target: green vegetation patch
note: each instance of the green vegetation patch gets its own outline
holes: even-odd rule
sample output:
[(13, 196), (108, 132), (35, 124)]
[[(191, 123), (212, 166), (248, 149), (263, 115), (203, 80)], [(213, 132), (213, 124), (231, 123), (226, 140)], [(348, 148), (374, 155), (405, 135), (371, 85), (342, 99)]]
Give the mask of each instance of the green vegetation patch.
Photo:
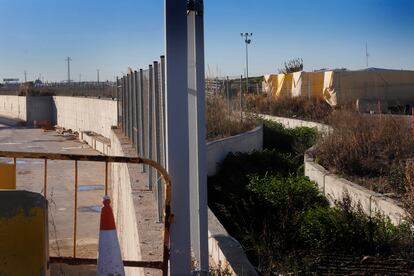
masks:
[[(320, 193), (315, 184), (303, 175), (303, 156), (294, 149), (299, 145), (309, 146), (316, 137), (315, 130), (303, 128), (288, 130), (279, 125), (265, 122), (268, 128), (278, 140), (284, 142), (276, 148), (248, 154), (229, 154), (225, 161), (219, 174), (208, 180), (209, 206), (232, 236), (239, 240), (251, 261), (262, 275), (274, 275), (281, 272), (299, 271), (304, 272), (315, 271), (315, 265), (318, 261), (318, 256), (338, 253), (361, 256), (365, 254), (388, 256), (393, 254), (404, 258), (412, 253), (413, 233), (408, 225), (393, 226), (388, 219), (376, 214), (371, 218), (367, 217), (360, 208), (351, 202), (348, 197), (334, 208), (330, 207), (325, 197)], [(278, 139), (283, 136), (287, 139)]]

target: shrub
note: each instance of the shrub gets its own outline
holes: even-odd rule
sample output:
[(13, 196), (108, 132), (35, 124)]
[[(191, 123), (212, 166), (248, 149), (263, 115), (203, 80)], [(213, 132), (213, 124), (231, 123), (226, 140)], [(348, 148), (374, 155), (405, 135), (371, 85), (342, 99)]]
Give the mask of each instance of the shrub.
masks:
[(371, 218), (367, 216), (359, 205), (353, 206), (349, 196), (345, 196), (343, 202), (337, 202), (337, 207), (333, 208), (319, 207), (307, 210), (303, 215), (303, 220), (300, 227), (300, 238), (308, 248), (313, 248), (317, 250), (346, 253), (351, 254), (391, 254), (399, 252), (412, 251), (412, 249), (407, 251), (407, 247), (411, 247), (413, 240), (413, 233), (406, 222), (397, 226), (392, 224), (389, 218), (377, 213)]
[(327, 201), (317, 189), (314, 183), (310, 181), (307, 176), (290, 174), (286, 177), (278, 175), (272, 175), (266, 174), (262, 176), (255, 175), (250, 177), (250, 181), (247, 187), (252, 192), (256, 193), (260, 199), (269, 203), (274, 207), (284, 209), (289, 212), (300, 212), (305, 208), (312, 208), (316, 206), (326, 206), (328, 205)]
[(334, 208), (329, 207), (327, 201), (312, 182), (300, 172), (301, 162), (296, 161), (290, 153), (280, 153), (276, 150), (266, 150), (262, 152), (254, 152), (250, 154), (230, 154), (223, 163), (222, 169), (217, 176), (210, 178), (208, 182), (209, 205), (230, 234), (240, 241), (249, 258), (262, 274), (271, 275), (276, 271), (306, 271), (310, 263), (314, 263), (320, 254), (335, 253), (357, 255), (369, 254), (382, 255), (397, 254), (401, 256), (412, 252), (413, 235), (408, 225), (393, 226), (389, 220), (377, 214), (371, 219), (364, 214), (360, 207), (353, 205), (348, 196)]
[(277, 149), (278, 151), (296, 153), (302, 155), (306, 149), (310, 148), (316, 141), (317, 135), (317, 130), (313, 128), (303, 127), (299, 127), (291, 129), (285, 128), (282, 124), (268, 120), (258, 119), (259, 122), (263, 123), (264, 127), (264, 136), (263, 138), (264, 148), (271, 149)]
[(223, 98), (218, 96), (207, 96), (206, 99), (206, 123), (207, 131), (206, 136), (207, 140), (211, 140), (230, 136), (234, 135), (253, 129), (255, 125), (255, 121), (251, 118), (245, 116), (242, 121), (240, 118), (240, 113), (229, 109)]
[(336, 111), (331, 116), (329, 122), (333, 129), (333, 134), (321, 138), (318, 142), (318, 146), (315, 154), (322, 165), (328, 168), (335, 173), (339, 173), (353, 177), (374, 178), (385, 178), (385, 184), (384, 192), (397, 192), (401, 191), (400, 181), (402, 176), (400, 171), (401, 161), (413, 155), (414, 151), (414, 143), (410, 133), (410, 128), (408, 123), (397, 117), (387, 115), (373, 116), (344, 111)]
[(278, 116), (308, 120), (314, 121), (325, 122), (328, 118), (333, 109), (324, 99), (316, 97), (283, 97), (275, 99), (266, 94), (264, 95), (247, 95), (245, 99), (247, 109), (252, 112), (268, 114)]

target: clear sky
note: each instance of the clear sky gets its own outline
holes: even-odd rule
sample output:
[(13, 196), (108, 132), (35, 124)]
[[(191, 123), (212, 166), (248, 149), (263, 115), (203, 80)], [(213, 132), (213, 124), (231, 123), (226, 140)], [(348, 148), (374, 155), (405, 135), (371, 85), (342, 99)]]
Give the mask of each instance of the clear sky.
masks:
[[(212, 76), (235, 76), (244, 73), (244, 44), (239, 32), (253, 32), (252, 44), (249, 49), (250, 61), (249, 71), (251, 76), (274, 72), (283, 66), (284, 61), (298, 57), (303, 58), (306, 71), (323, 68), (339, 68), (360, 69), (365, 67), (365, 43), (367, 42), (370, 55), (369, 66), (374, 67), (414, 70), (414, 0), (260, 0), (205, 0), (205, 19), (206, 73)], [(72, 59), (72, 77), (76, 82), (81, 75), (82, 80), (96, 80), (96, 69), (100, 69), (101, 79), (113, 80), (115, 76), (127, 71), (128, 66), (135, 68), (144, 67), (163, 54), (163, 0), (0, 0), (0, 80), (7, 77), (23, 78), (23, 73), (26, 69), (30, 80), (41, 74), (45, 80), (58, 81), (66, 79), (66, 64), (64, 60), (69, 55)]]

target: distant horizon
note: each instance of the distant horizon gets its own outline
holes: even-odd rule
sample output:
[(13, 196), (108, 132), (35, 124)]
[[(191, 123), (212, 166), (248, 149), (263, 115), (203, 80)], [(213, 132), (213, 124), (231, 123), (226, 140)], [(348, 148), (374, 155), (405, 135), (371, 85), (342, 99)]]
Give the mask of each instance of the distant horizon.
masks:
[[(368, 67), (398, 70), (414, 70), (414, 0), (357, 0), (341, 1), (319, 0), (310, 1), (300, 0), (292, 2), (265, 0), (250, 1), (244, 0), (205, 0), (205, 60), (207, 76), (234, 77), (245, 73), (245, 46), (240, 32), (253, 32), (252, 41), (249, 47), (249, 76), (259, 76), (271, 73), (277, 73), (286, 61), (296, 58), (303, 58), (305, 71), (312, 71), (324, 68), (346, 68), (350, 70), (366, 69), (365, 45), (368, 44), (369, 62)], [(25, 69), (29, 80), (35, 80), (40, 76), (45, 81), (58, 82), (67, 80), (66, 57), (71, 56), (71, 78), (75, 81), (97, 81), (97, 69), (100, 69), (100, 81), (113, 81), (115, 77), (127, 72), (128, 68), (146, 68), (149, 63), (158, 59), (164, 53), (163, 28), (163, 0), (144, 1), (128, 0), (121, 3), (111, 0), (103, 1), (59, 0), (0, 0), (2, 11), (0, 18), (0, 26), (4, 26), (0, 35), (0, 82), (5, 78), (18, 78), (23, 81)]]

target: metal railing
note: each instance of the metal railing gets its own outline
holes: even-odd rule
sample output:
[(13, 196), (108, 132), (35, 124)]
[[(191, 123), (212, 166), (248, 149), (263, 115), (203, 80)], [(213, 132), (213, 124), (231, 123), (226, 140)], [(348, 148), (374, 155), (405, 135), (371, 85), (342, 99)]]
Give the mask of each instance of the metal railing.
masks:
[(138, 157), (108, 156), (98, 155), (86, 155), (64, 154), (46, 153), (22, 152), (0, 151), (0, 157), (13, 158), (16, 167), (16, 159), (37, 159), (44, 160), (44, 169), (43, 194), (46, 199), (47, 192), (48, 160), (69, 160), (74, 161), (74, 175), (75, 173), (74, 184), (73, 237), (73, 253), (71, 257), (49, 257), (49, 263), (64, 263), (72, 265), (96, 264), (98, 259), (88, 258), (79, 258), (76, 256), (77, 252), (77, 222), (78, 190), (78, 162), (86, 161), (101, 162), (105, 162), (105, 196), (108, 192), (108, 163), (123, 163), (142, 164), (154, 169), (160, 175), (164, 182), (163, 219), (164, 226), (163, 235), (163, 261), (132, 261), (130, 260), (124, 261), (124, 266), (150, 268), (163, 270), (163, 275), (168, 275), (169, 246), (170, 232), (170, 226), (173, 216), (171, 212), (170, 202), (171, 198), (171, 182), (168, 174), (164, 167), (152, 160), (144, 158)]
[[(166, 165), (166, 159), (165, 154), (166, 150), (165, 135), (165, 59), (162, 55), (159, 62), (155, 62), (149, 66), (147, 70), (140, 69), (134, 71), (130, 70), (128, 74), (117, 79), (118, 120), (118, 124), (121, 128), (124, 134), (132, 143), (138, 156), (143, 156), (160, 164), (165, 167)], [(148, 173), (148, 189), (154, 192), (158, 213), (158, 219), (160, 223), (162, 219), (163, 201), (163, 192), (160, 173), (153, 168), (148, 166), (143, 166), (143, 172)]]

